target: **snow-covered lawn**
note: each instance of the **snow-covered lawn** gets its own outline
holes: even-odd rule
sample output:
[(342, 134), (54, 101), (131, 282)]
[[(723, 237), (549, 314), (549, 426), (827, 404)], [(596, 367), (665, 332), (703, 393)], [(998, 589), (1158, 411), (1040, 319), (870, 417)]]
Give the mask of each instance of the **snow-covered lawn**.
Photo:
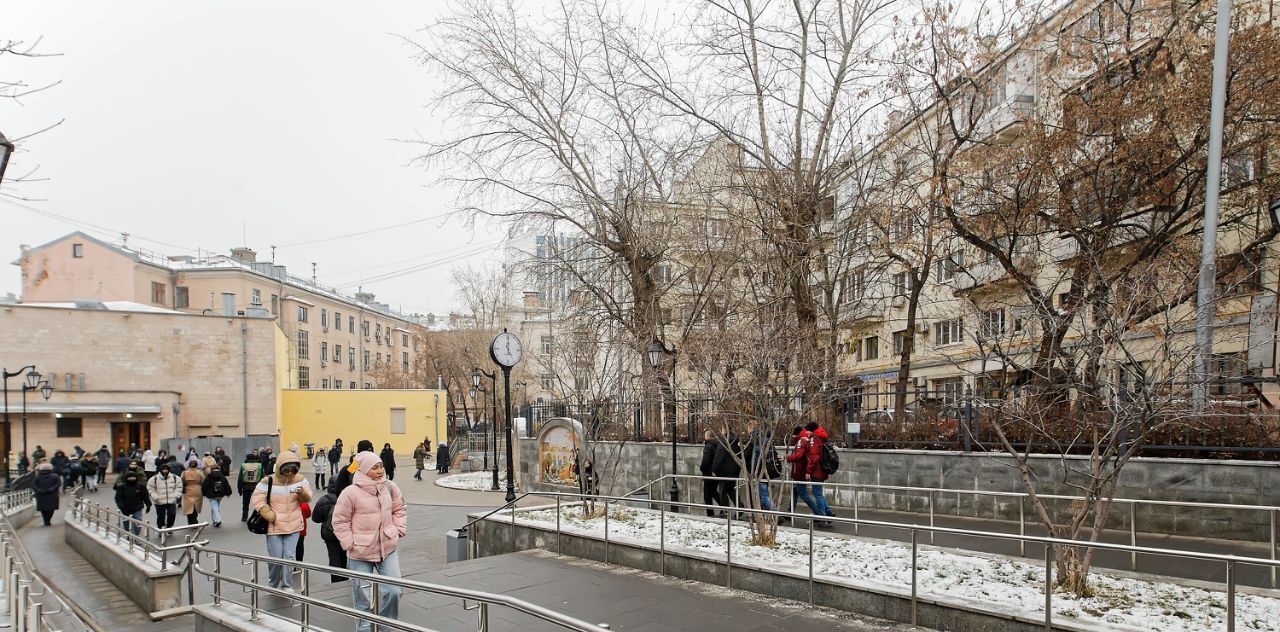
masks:
[[(490, 491), (492, 487), (492, 470), (488, 471), (478, 471), (446, 476), (435, 480), (435, 484), (447, 488), (472, 491)], [(500, 488), (505, 490), (505, 470), (500, 470), (499, 475)]]
[[(1052, 597), (1055, 624), (1073, 620), (1095, 629), (1167, 630), (1226, 630), (1226, 591), (1095, 573), (1091, 576), (1096, 595), (1085, 600), (1057, 590)], [(1043, 619), (1044, 562), (1024, 561), (1000, 556), (960, 553), (955, 550), (920, 546), (918, 552), (917, 588), (921, 597), (1001, 614), (1018, 614), (1033, 621)], [(892, 594), (910, 595), (910, 545), (832, 535), (814, 537), (814, 574), (817, 579), (855, 585)], [(750, 545), (750, 528), (744, 523), (733, 523), (732, 554), (734, 564), (808, 577), (808, 534), (800, 530), (780, 529), (776, 548)], [(725, 557), (725, 523), (666, 514), (665, 539), (668, 552), (686, 551), (722, 561)], [(659, 513), (623, 507), (610, 507), (609, 540), (658, 547)], [(1236, 629), (1280, 631), (1280, 599), (1236, 593)], [(603, 538), (604, 518), (583, 519), (580, 509), (566, 506), (561, 515), (561, 530)], [(517, 522), (555, 528), (556, 509), (518, 510)]]

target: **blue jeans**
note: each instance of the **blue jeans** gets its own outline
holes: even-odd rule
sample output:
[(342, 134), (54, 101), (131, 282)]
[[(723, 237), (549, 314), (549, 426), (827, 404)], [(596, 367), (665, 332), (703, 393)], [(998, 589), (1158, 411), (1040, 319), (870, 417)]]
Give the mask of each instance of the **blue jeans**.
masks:
[(220, 524), (222, 522), (222, 518), (220, 510), (220, 498), (211, 498), (209, 501), (212, 521), (216, 524)]
[(122, 520), (122, 528), (126, 530), (132, 530), (133, 534), (138, 535), (141, 530), (141, 523), (143, 516), (143, 510), (139, 510), (127, 515), (127, 517), (132, 518), (132, 522), (128, 520)]
[(794, 495), (801, 500), (808, 506), (810, 510), (814, 515), (827, 516), (832, 516), (834, 514), (825, 500), (821, 484), (811, 484), (807, 485), (797, 483), (794, 487)]
[(822, 485), (818, 483), (813, 483), (811, 486), (811, 492), (815, 502), (818, 506), (822, 515), (829, 516), (835, 515), (833, 511), (830, 508), (825, 498)]
[[(267, 535), (267, 554), (272, 557), (291, 561), (296, 559), (296, 548), (299, 537), (299, 532), (285, 535)], [(292, 567), (281, 564), (269, 564), (269, 585), (274, 588), (292, 588)]]
[(769, 484), (761, 481), (759, 484), (760, 508), (764, 510), (773, 510), (769, 493)]
[[(398, 559), (398, 552), (393, 552), (380, 562), (373, 562), (349, 558), (347, 562), (348, 570), (380, 575), (385, 577), (400, 578), (401, 574)], [(398, 606), (401, 590), (399, 586), (379, 584), (379, 611), (375, 614), (392, 619), (398, 618)], [(371, 583), (352, 578), (351, 583), (354, 608), (361, 611), (370, 611)], [(356, 632), (373, 632), (372, 622), (361, 618), (357, 623)], [(384, 626), (377, 630), (386, 630)]]

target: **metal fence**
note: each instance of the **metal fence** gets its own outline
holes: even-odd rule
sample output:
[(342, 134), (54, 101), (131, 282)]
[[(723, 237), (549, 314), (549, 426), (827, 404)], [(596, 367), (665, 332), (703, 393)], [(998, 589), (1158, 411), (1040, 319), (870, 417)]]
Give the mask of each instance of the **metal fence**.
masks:
[[(1260, 558), (1099, 542), (1086, 542), (1049, 537), (1033, 536), (833, 516), (825, 520), (857, 527), (876, 527), (900, 530), (908, 534), (910, 541), (910, 623), (917, 624), (919, 575), (922, 560), (919, 555), (920, 535), (932, 536), (941, 534), (1036, 544), (1044, 546), (1044, 630), (1053, 631), (1053, 595), (1055, 555), (1058, 549), (1093, 549), (1208, 561), (1222, 564), (1226, 570), (1226, 631), (1235, 632), (1236, 626), (1237, 566), (1252, 565), (1272, 569), (1280, 567), (1279, 561)], [(483, 519), (509, 523), (515, 530), (518, 513), (554, 509), (556, 513), (555, 545), (558, 553), (562, 534), (561, 517), (566, 499), (571, 506), (589, 502), (604, 506), (604, 562), (609, 564), (610, 550), (609, 530), (610, 506), (626, 506), (641, 511), (636, 498), (589, 495), (565, 492), (526, 492), (511, 502), (469, 522), (463, 529), (467, 530)], [(809, 515), (790, 512), (743, 508), (736, 508), (723, 519), (725, 530), (725, 586), (733, 588), (733, 560), (732, 537), (736, 513), (808, 521), (807, 574), (809, 603), (813, 604), (815, 593), (814, 548), (814, 522)], [(660, 573), (666, 575), (666, 515), (670, 513), (721, 510), (721, 506), (649, 498), (642, 503), (657, 506), (660, 517), (657, 545), (660, 553)], [(554, 505), (517, 508), (518, 502), (529, 497), (555, 499)], [(1006, 612), (969, 603), (968, 607), (1006, 618)], [(636, 547), (635, 540), (627, 540), (626, 545)], [(710, 521), (715, 519), (697, 517), (693, 519)], [(508, 516), (494, 517), (504, 511)]]
[(529, 404), (519, 408), (515, 413), (526, 420), (524, 426), (517, 429), (521, 436), (531, 437), (536, 435), (549, 419), (566, 417), (580, 421), (593, 440), (634, 441), (670, 441), (674, 414), (677, 440), (683, 442), (700, 442), (702, 429), (706, 427), (709, 416), (717, 410), (717, 404), (710, 398), (683, 398), (672, 403), (658, 400), (639, 402), (600, 401), (592, 402), (557, 402)]
[[(260, 598), (265, 594), (281, 598), (298, 605), (298, 619), (291, 618), (284, 611), (274, 610), (269, 615), (285, 620), (304, 631), (319, 630), (313, 619), (316, 612), (326, 612), (372, 623), (378, 629), (392, 629), (407, 632), (432, 632), (431, 628), (407, 621), (392, 619), (375, 614), (380, 608), (381, 586), (394, 586), (403, 591), (443, 596), (461, 600), (463, 610), (475, 612), (479, 632), (489, 632), (492, 607), (498, 607), (517, 612), (554, 625), (562, 629), (580, 632), (594, 632), (608, 628), (608, 624), (594, 624), (509, 596), (354, 571), (317, 564), (285, 560), (259, 555), (202, 546), (197, 546), (195, 571), (213, 583), (213, 606), (232, 604), (248, 610), (250, 622), (260, 622), (264, 613)], [(312, 574), (323, 576), (337, 575), (369, 585), (372, 608), (369, 612), (312, 596)], [(301, 571), (298, 592), (288, 592), (262, 584), (262, 565), (279, 564)], [(231, 575), (223, 569), (228, 562), (236, 566), (250, 566), (248, 579)], [(224, 587), (224, 583), (239, 588), (241, 594), (248, 593), (247, 601), (233, 598)]]
[(12, 514), (34, 505), (31, 491), (18, 491), (0, 495), (0, 559), (0, 579), (3, 583), (4, 593), (3, 604), (0, 609), (9, 619), (9, 629), (36, 632), (91, 632), (97, 629), (86, 621), (90, 618), (75, 606), (73, 602), (62, 594), (38, 572), (16, 531), (7, 518)]

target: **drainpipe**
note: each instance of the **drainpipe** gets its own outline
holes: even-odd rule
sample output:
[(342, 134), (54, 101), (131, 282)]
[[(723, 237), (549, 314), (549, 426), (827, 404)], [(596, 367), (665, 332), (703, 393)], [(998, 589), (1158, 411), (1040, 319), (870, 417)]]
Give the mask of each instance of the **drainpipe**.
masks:
[(247, 368), (248, 364), (247, 351), (247, 323), (241, 321), (242, 347), (242, 389), (243, 411), (243, 432), (245, 437), (249, 437), (248, 420), (248, 413), (249, 409), (248, 396), (248, 377)]

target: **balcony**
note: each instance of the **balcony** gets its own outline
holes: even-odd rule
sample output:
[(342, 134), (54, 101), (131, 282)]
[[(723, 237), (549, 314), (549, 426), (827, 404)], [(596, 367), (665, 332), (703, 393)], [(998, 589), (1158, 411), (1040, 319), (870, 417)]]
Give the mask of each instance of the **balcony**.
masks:
[(978, 119), (974, 129), (974, 136), (993, 143), (1003, 143), (1012, 141), (1020, 132), (1023, 125), (1035, 115), (1036, 100), (1033, 93), (1017, 93), (989, 110)]
[(840, 316), (840, 324), (845, 327), (862, 327), (886, 321), (886, 308), (889, 303), (888, 299), (881, 297), (872, 298), (864, 297), (858, 300), (847, 302), (842, 306)]

